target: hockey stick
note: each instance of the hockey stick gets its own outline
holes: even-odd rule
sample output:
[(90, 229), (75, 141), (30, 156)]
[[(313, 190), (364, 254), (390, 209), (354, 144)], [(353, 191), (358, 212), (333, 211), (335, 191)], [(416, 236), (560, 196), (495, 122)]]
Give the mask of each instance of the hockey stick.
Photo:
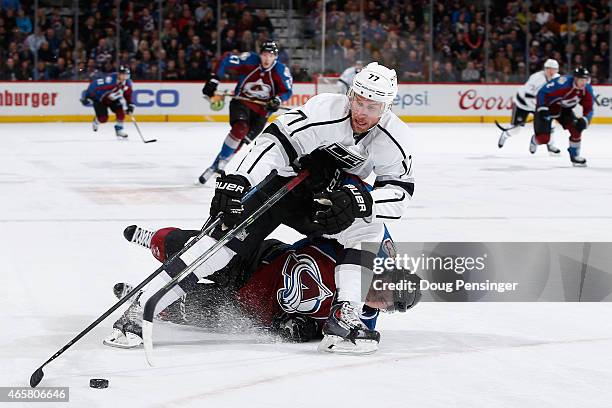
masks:
[(153, 341), (152, 336), (154, 311), (157, 304), (181, 279), (204, 263), (222, 247), (232, 239), (241, 233), (277, 202), (306, 178), (309, 174), (308, 170), (303, 170), (270, 197), (250, 215), (239, 224), (226, 233), (222, 238), (196, 258), (197, 259), (188, 265), (169, 282), (151, 297), (147, 301), (144, 307), (142, 327), (143, 340), (146, 358), (149, 365), (153, 367), (152, 358)]
[(496, 120), (494, 121), (496, 126), (502, 131), (506, 132), (513, 129), (523, 125), (529, 123), (533, 121), (533, 119), (529, 119), (529, 120), (521, 124), (513, 125), (507, 128), (505, 128)]
[(126, 296), (122, 298), (97, 319), (88, 326), (69, 342), (52, 356), (31, 375), (30, 384), (32, 388), (36, 387), (41, 381), (44, 375), (43, 368), (48, 364), (59, 356), (115, 311), (123, 304), (134, 295), (138, 293), (142, 288), (163, 271), (165, 266), (169, 264), (183, 254), (204, 236), (211, 232), (221, 221), (221, 217), (217, 217), (210, 225), (204, 227), (202, 231), (193, 239), (189, 242), (178, 252), (169, 259), (163, 265), (150, 275), (137, 286), (132, 289)]
[[(225, 91), (226, 92), (221, 92), (215, 93), (214, 97), (220, 97), (223, 102), (225, 97), (230, 97), (237, 100), (248, 102), (255, 104), (264, 106), (268, 103), (263, 101), (249, 98), (233, 94), (229, 92)], [(279, 110), (286, 110), (288, 111), (294, 108), (283, 106), (279, 106)], [(213, 102), (209, 98), (205, 96), (212, 104)]]
[(130, 115), (132, 121), (141, 139), (145, 144), (148, 143), (152, 143), (157, 141), (157, 139), (153, 139), (147, 140), (144, 138), (138, 125), (136, 119), (133, 115)]

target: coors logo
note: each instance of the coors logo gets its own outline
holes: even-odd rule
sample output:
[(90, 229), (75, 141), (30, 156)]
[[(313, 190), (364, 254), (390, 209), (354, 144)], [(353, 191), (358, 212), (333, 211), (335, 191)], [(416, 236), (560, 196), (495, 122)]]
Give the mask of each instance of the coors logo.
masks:
[(481, 96), (476, 89), (469, 89), (467, 90), (458, 92), (459, 96), (459, 107), (463, 110), (512, 110), (512, 97), (506, 97), (499, 95), (495, 95)]

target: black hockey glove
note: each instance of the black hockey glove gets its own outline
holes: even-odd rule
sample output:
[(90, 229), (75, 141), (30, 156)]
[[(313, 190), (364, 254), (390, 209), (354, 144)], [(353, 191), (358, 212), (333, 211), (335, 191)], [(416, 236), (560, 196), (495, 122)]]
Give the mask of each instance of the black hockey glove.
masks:
[(307, 342), (320, 336), (319, 335), (317, 322), (313, 318), (298, 314), (290, 314), (282, 312), (273, 317), (272, 324), (272, 330), (280, 335), (284, 340), (295, 342)]
[(369, 217), (372, 213), (373, 200), (369, 192), (354, 185), (348, 184), (338, 189), (328, 193), (319, 194), (315, 196), (315, 201), (318, 205), (312, 221), (320, 226), (319, 234), (336, 234), (346, 229), (358, 218), (362, 218)]
[(205, 96), (210, 97), (214, 96), (215, 93), (217, 89), (219, 82), (219, 81), (218, 77), (214, 74), (212, 74), (210, 78), (203, 87), (202, 92)]
[(243, 205), (241, 201), (244, 196), (251, 186), (249, 182), (244, 176), (232, 174), (228, 175), (222, 173), (216, 180), (215, 194), (212, 200), (210, 211), (210, 216), (215, 217), (222, 212), (222, 220), (224, 225), (229, 228), (234, 227), (239, 221), (244, 211)]
[(271, 112), (277, 112), (280, 107), (281, 103), (281, 99), (277, 96), (268, 100), (265, 106), (266, 111)]
[(334, 158), (324, 150), (315, 150), (309, 154), (300, 158), (296, 167), (296, 172), (300, 170), (309, 170), (309, 175), (298, 187), (300, 190), (305, 189), (313, 193), (330, 192), (339, 187), (342, 177), (344, 173)]
[(81, 102), (83, 106), (87, 106), (88, 104), (93, 103), (93, 101), (90, 96), (85, 96), (81, 98), (80, 101)]
[(581, 132), (585, 130), (588, 126), (588, 119), (585, 117), (581, 117), (579, 118), (575, 118), (573, 124), (574, 124), (574, 128), (579, 132)]
[(133, 105), (135, 104), (129, 104), (127, 105), (127, 109), (126, 111), (128, 115), (129, 115), (133, 114), (135, 106)]
[(541, 106), (537, 108), (536, 116), (537, 115), (538, 115), (540, 120), (545, 121), (550, 121), (551, 119), (549, 108), (545, 106)]

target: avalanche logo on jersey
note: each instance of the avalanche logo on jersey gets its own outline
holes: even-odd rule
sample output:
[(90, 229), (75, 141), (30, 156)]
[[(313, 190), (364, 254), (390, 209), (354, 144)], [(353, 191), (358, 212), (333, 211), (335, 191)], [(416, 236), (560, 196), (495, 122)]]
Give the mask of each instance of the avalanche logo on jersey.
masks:
[(270, 98), (272, 89), (271, 86), (263, 82), (261, 78), (254, 82), (249, 82), (244, 85), (244, 91), (246, 95), (253, 98), (262, 99), (266, 100)]
[(323, 301), (334, 294), (323, 283), (320, 271), (316, 262), (311, 256), (304, 254), (300, 254), (290, 253), (285, 262), (283, 269), (283, 277), (284, 283), (282, 288), (277, 291), (277, 299), (279, 304), (284, 311), (288, 313), (314, 314), (318, 311)]

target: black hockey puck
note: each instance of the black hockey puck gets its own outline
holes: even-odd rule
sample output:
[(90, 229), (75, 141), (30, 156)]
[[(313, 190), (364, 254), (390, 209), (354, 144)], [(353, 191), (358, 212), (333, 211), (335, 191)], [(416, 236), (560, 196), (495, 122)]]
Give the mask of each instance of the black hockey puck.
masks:
[(109, 382), (107, 379), (90, 379), (90, 387), (92, 388), (96, 388), (101, 389), (108, 388)]

